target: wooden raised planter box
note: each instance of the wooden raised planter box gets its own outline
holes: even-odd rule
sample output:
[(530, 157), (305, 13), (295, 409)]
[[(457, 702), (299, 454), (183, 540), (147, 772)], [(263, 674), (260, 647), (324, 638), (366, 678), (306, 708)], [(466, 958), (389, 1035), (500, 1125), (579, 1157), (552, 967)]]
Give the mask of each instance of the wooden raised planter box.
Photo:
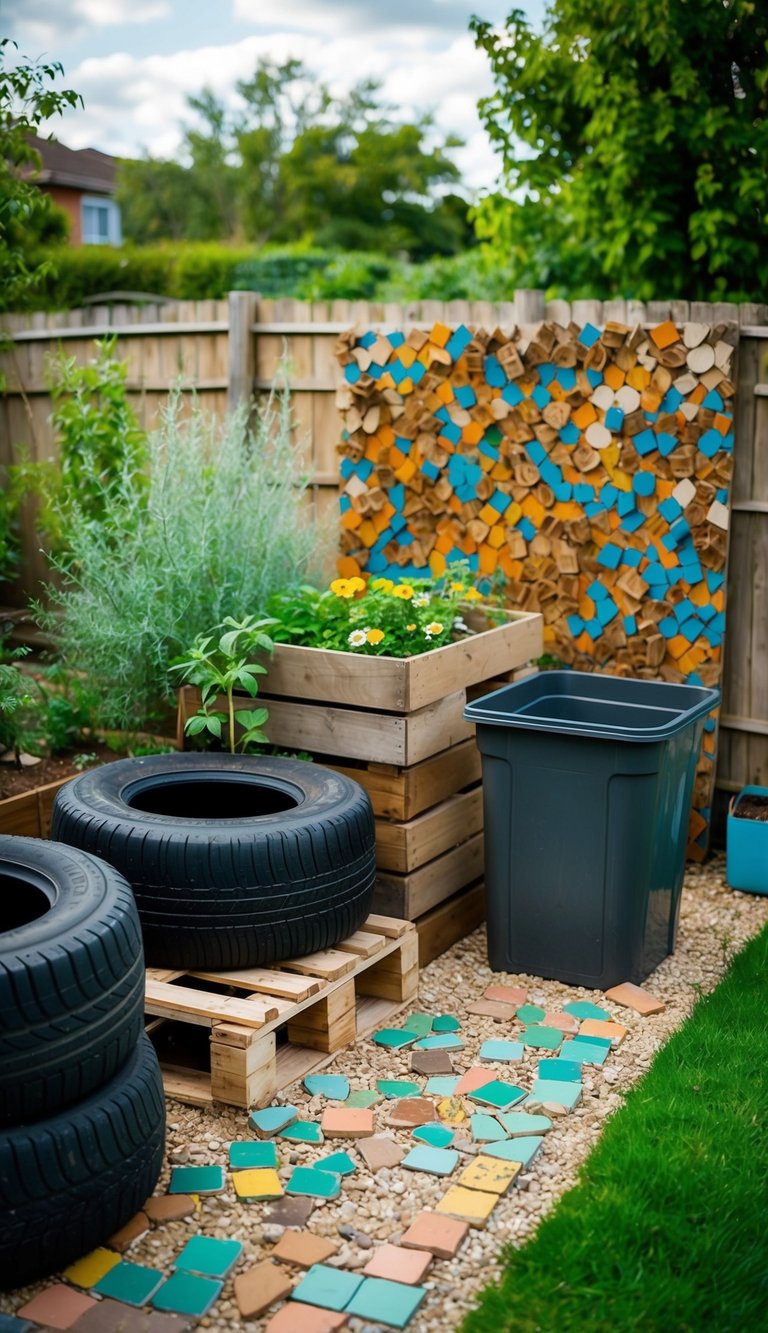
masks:
[[(543, 651), (543, 620), (539, 614), (509, 611), (505, 623), (417, 657), (398, 659), (278, 644), (261, 683), (259, 699), (270, 711), (265, 729), (272, 745), (309, 752), (320, 762), (359, 781), (370, 794), (376, 818), (378, 881), (372, 910), (418, 922), (474, 885), (472, 920), (476, 925), (479, 906), (477, 887), (483, 873), (482, 806), (479, 787), (480, 759), (474, 740), (474, 726), (462, 718), (466, 701), (501, 685)], [(191, 686), (179, 691), (178, 741), (182, 744), (184, 723), (198, 708), (199, 692)], [(456, 917), (456, 939), (467, 931), (458, 900), (438, 930), (442, 949), (450, 945), (450, 917)], [(429, 941), (423, 936), (422, 965), (430, 953)]]

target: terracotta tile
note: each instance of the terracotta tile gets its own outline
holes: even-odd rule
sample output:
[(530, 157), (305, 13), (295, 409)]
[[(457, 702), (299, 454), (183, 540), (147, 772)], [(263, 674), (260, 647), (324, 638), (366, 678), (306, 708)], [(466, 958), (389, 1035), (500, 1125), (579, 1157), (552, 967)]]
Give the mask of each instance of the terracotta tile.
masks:
[(89, 1296), (62, 1283), (57, 1283), (45, 1289), (16, 1311), (17, 1317), (30, 1319), (51, 1329), (60, 1330), (69, 1329), (79, 1317), (95, 1305), (96, 1301)]
[(331, 1333), (347, 1327), (347, 1316), (342, 1312), (336, 1312), (292, 1301), (274, 1314), (265, 1327), (264, 1333)]
[(256, 1264), (245, 1272), (234, 1277), (234, 1294), (241, 1317), (245, 1319), (257, 1318), (274, 1303), (290, 1295), (293, 1285), (284, 1268), (267, 1260)]
[(405, 1156), (405, 1150), (397, 1142), (386, 1136), (375, 1136), (360, 1142), (359, 1151), (371, 1171), (376, 1172), (385, 1167), (391, 1167), (399, 1164)]
[(449, 1051), (439, 1049), (428, 1051), (414, 1051), (411, 1056), (411, 1072), (429, 1076), (444, 1074), (452, 1074), (454, 1070)]
[(489, 1017), (500, 1022), (512, 1022), (516, 1016), (517, 1005), (505, 1004), (497, 1001), (483, 1000), (478, 1000), (466, 1004), (466, 1013), (473, 1015)]
[(195, 1213), (195, 1203), (191, 1196), (182, 1194), (176, 1195), (166, 1195), (153, 1196), (147, 1200), (143, 1207), (143, 1211), (153, 1225), (180, 1219)]
[(496, 1079), (496, 1075), (494, 1071), (478, 1067), (471, 1067), (462, 1077), (455, 1090), (454, 1096), (459, 1097), (479, 1089)]
[(433, 1122), (438, 1118), (434, 1103), (427, 1098), (404, 1098), (393, 1106), (388, 1118), (388, 1123), (395, 1127), (406, 1127), (411, 1128)]
[(655, 997), (642, 988), (632, 983), (623, 983), (605, 992), (605, 998), (624, 1007), (628, 1007), (641, 1015), (646, 1016), (664, 1011), (666, 1007), (665, 1002)]
[(468, 1234), (469, 1226), (467, 1222), (430, 1212), (421, 1212), (414, 1220), (401, 1239), (402, 1247), (426, 1250), (438, 1258), (449, 1259), (455, 1255)]
[(361, 1272), (366, 1276), (401, 1282), (410, 1285), (419, 1285), (433, 1261), (432, 1253), (421, 1249), (405, 1248), (388, 1242), (377, 1247), (372, 1257)]
[(528, 998), (528, 992), (523, 988), (499, 984), (491, 984), (484, 992), (484, 998), (490, 1001), (495, 1001), (512, 1005), (516, 1007), (525, 1003)]
[(627, 1034), (628, 1030), (625, 1026), (616, 1022), (600, 1020), (588, 1019), (582, 1022), (579, 1032), (583, 1036), (593, 1036), (609, 1038), (614, 1046), (618, 1046)]
[(351, 1109), (344, 1107), (335, 1108), (329, 1107), (323, 1113), (321, 1125), (323, 1135), (328, 1138), (363, 1138), (374, 1134), (374, 1109), (358, 1108)]
[(563, 1012), (547, 1012), (540, 1021), (540, 1025), (546, 1027), (550, 1027), (558, 1029), (565, 1034), (574, 1033), (579, 1030), (579, 1020), (573, 1015)]
[(306, 1269), (317, 1263), (323, 1263), (338, 1250), (338, 1245), (333, 1241), (313, 1234), (307, 1231), (295, 1232), (287, 1230), (271, 1253), (270, 1258), (289, 1265)]
[(109, 1247), (122, 1253), (140, 1236), (146, 1233), (150, 1225), (148, 1215), (141, 1210), (123, 1227), (109, 1239), (107, 1243)]

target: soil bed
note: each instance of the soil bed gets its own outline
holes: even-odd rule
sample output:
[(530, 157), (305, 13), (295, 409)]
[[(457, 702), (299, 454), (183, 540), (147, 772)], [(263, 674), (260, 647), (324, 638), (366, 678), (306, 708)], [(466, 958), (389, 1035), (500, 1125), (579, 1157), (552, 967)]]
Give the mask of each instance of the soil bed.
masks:
[(733, 811), (734, 817), (755, 820), (762, 822), (768, 822), (768, 797), (755, 795), (747, 795), (740, 800)]

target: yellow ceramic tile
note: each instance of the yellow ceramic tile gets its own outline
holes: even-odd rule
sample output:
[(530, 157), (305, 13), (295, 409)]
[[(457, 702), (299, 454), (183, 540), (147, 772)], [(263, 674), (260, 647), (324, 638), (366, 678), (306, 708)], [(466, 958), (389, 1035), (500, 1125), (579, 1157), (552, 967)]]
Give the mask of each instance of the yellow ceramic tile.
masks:
[(466, 1122), (467, 1116), (460, 1099), (456, 1097), (450, 1097), (438, 1103), (437, 1110), (441, 1121), (446, 1124), (457, 1126)]
[(521, 1170), (521, 1164), (513, 1161), (506, 1161), (480, 1154), (467, 1166), (458, 1178), (458, 1185), (473, 1190), (479, 1190), (498, 1195), (504, 1194)]
[(254, 1168), (235, 1172), (232, 1175), (235, 1191), (239, 1199), (251, 1200), (258, 1199), (269, 1199), (282, 1197), (284, 1191), (277, 1171), (269, 1168)]
[(446, 1214), (467, 1222), (471, 1225), (480, 1228), (485, 1226), (498, 1199), (498, 1194), (468, 1188), (457, 1185), (450, 1188), (436, 1206), (436, 1213)]
[(63, 1276), (69, 1281), (82, 1288), (89, 1288), (93, 1286), (107, 1273), (121, 1261), (121, 1255), (113, 1251), (101, 1247), (96, 1249), (64, 1270)]

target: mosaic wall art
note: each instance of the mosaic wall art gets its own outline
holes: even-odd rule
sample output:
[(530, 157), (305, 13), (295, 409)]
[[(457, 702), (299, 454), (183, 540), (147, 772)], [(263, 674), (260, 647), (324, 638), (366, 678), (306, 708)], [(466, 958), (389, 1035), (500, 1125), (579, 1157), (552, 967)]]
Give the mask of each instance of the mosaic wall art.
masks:
[[(725, 625), (725, 572), (734, 433), (732, 363), (737, 334), (734, 326), (663, 323), (648, 330), (608, 322), (605, 327), (547, 324), (510, 333), (436, 325), (429, 331), (347, 334), (337, 347), (345, 382), (338, 395), (343, 417), (340, 574), (380, 573), (402, 578), (441, 573), (447, 562), (464, 558), (479, 575), (503, 574), (509, 605), (543, 613), (547, 652), (576, 669), (709, 685), (719, 684)], [(716, 742), (716, 718), (709, 718), (695, 792), (691, 831), (694, 856), (706, 850)]]

